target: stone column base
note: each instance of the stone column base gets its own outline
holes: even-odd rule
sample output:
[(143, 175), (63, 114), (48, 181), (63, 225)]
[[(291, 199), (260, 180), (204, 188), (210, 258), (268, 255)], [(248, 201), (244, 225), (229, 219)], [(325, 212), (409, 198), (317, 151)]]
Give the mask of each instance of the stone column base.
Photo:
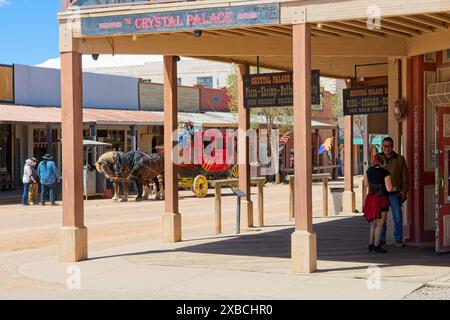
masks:
[(356, 209), (355, 192), (351, 191), (344, 191), (342, 194), (342, 210), (341, 214), (351, 214), (357, 212)]
[(162, 242), (177, 242), (181, 241), (182, 237), (181, 226), (181, 214), (177, 213), (164, 213), (162, 219)]
[(253, 227), (253, 202), (251, 201), (245, 200), (241, 200), (241, 217), (240, 224), (241, 230), (245, 230), (250, 227)]
[(311, 273), (317, 270), (317, 244), (316, 235), (314, 232), (302, 231), (296, 230), (291, 236), (291, 250), (292, 268), (293, 272), (304, 273)]
[(84, 226), (80, 227), (62, 227), (59, 232), (60, 254), (59, 260), (63, 263), (68, 262), (76, 262), (80, 261), (87, 260), (88, 255), (87, 238), (87, 228)]

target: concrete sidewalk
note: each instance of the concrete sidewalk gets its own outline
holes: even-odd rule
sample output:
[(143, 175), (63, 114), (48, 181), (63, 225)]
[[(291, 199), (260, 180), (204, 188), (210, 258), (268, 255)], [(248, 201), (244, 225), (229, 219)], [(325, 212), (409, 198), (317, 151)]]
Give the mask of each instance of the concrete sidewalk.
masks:
[[(41, 298), (75, 299), (80, 298), (113, 299), (371, 299), (402, 299), (415, 290), (430, 282), (443, 285), (450, 285), (450, 256), (438, 256), (429, 250), (418, 248), (388, 248), (389, 254), (368, 255), (358, 238), (366, 235), (366, 225), (361, 216), (315, 219), (315, 229), (318, 234), (318, 272), (311, 274), (292, 274), (290, 266), (289, 240), (294, 228), (287, 226), (278, 226), (255, 229), (240, 236), (213, 237), (204, 239), (186, 239), (182, 242), (173, 244), (163, 244), (158, 241), (152, 241), (92, 252), (90, 260), (74, 264), (59, 264), (55, 257), (18, 266), (17, 273), (27, 277), (56, 285), (59, 289), (47, 294)], [(66, 283), (73, 284), (72, 277), (78, 272), (70, 266), (78, 266), (81, 277), (81, 290), (69, 290)], [(369, 273), (368, 268), (375, 266), (381, 269), (374, 269)], [(379, 273), (380, 281), (375, 280)]]

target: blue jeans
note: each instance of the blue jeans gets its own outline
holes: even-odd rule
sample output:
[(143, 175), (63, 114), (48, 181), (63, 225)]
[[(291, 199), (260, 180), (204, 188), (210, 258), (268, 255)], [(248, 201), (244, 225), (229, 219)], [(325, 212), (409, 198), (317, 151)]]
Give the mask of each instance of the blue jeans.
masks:
[(23, 186), (22, 203), (22, 205), (26, 205), (28, 201), (28, 196), (30, 185), (30, 183), (24, 183)]
[[(397, 192), (390, 192), (389, 197), (391, 208), (392, 215), (394, 223), (394, 237), (395, 241), (403, 241), (403, 235), (402, 212), (402, 208), (401, 204), (399, 200), (399, 193)], [(381, 236), (381, 240), (386, 241), (386, 223), (385, 221), (383, 228), (383, 230)]]
[(45, 185), (46, 184), (41, 184), (41, 189), (40, 200), (41, 204), (45, 204), (46, 195), (47, 191), (49, 192), (50, 202), (52, 204), (56, 203), (55, 202), (55, 184)]

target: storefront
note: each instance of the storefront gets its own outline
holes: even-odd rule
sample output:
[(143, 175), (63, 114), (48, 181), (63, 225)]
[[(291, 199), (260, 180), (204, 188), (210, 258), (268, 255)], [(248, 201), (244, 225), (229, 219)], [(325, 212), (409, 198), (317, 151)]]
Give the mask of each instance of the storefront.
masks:
[[(387, 79), (387, 134), (394, 139), (394, 149), (404, 155), (409, 165), (410, 191), (404, 214), (405, 241), (414, 244), (436, 243), (440, 252), (450, 249), (450, 226), (445, 188), (448, 184), (445, 166), (446, 145), (445, 114), (448, 103), (439, 98), (438, 127), (433, 120), (433, 104), (428, 103), (426, 91), (432, 83), (448, 81), (448, 54), (450, 46), (450, 2), (443, 0), (379, 0), (375, 6), (364, 0), (334, 1), (207, 1), (161, 3), (157, 1), (143, 1), (137, 5), (130, 1), (124, 1), (127, 5), (109, 10), (108, 5), (79, 7), (75, 10), (63, 10), (60, 15), (62, 74), (67, 80), (62, 87), (63, 107), (71, 111), (62, 119), (63, 128), (69, 131), (76, 122), (81, 107), (76, 97), (81, 96), (81, 54), (111, 54), (110, 37), (114, 39), (116, 54), (164, 54), (164, 125), (166, 153), (171, 151), (171, 134), (177, 126), (177, 56), (189, 56), (238, 64), (238, 113), (239, 129), (246, 131), (250, 127), (249, 110), (244, 107), (243, 82), (250, 65), (293, 72), (293, 91), (295, 170), (295, 191), (297, 200), (294, 204), (295, 230), (291, 237), (292, 266), (294, 272), (314, 272), (317, 267), (316, 235), (312, 225), (311, 152), (311, 70), (317, 69), (325, 76), (347, 78), (353, 83), (358, 82), (360, 77), (377, 77), (381, 75), (373, 69), (355, 72), (355, 65), (383, 65)], [(63, 208), (63, 214), (67, 221), (79, 221), (65, 226), (68, 241), (62, 241), (61, 260), (66, 261), (79, 261), (87, 258), (87, 230), (83, 223), (82, 202)], [(181, 223), (175, 179), (177, 170), (171, 162), (166, 161), (166, 202), (163, 218), (163, 240), (169, 242), (181, 241)], [(248, 195), (243, 202), (243, 217), (250, 227), (253, 205), (249, 190), (250, 167), (248, 162), (249, 142), (242, 138), (240, 144), (245, 163), (240, 168), (240, 187)], [(356, 212), (352, 170), (353, 161), (345, 161), (345, 190), (343, 194), (343, 211), (350, 214)], [(353, 159), (353, 115), (346, 115), (344, 121), (345, 159)], [(134, 29), (135, 23), (161, 16), (168, 17), (165, 21), (180, 21), (185, 23)], [(71, 145), (66, 151), (67, 158), (74, 162), (80, 145), (74, 136)], [(222, 23), (208, 18), (220, 14), (229, 17)], [(76, 195), (76, 181), (71, 181), (67, 186), (71, 194)], [(397, 106), (406, 103), (406, 112), (400, 115)], [(438, 171), (431, 169), (433, 156), (438, 166)], [(189, 20), (202, 15), (208, 19)], [(80, 245), (85, 249), (74, 252)]]
[(6, 124), (0, 124), (0, 191), (10, 190), (13, 188), (14, 182), (13, 157), (14, 150), (13, 143), (13, 139), (14, 133), (13, 126)]

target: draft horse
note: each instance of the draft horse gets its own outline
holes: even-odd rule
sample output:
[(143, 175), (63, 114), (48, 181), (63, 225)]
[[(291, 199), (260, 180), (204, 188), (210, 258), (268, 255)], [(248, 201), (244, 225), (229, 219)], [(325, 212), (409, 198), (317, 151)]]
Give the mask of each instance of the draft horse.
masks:
[(163, 175), (164, 169), (164, 158), (162, 154), (158, 153), (148, 154), (138, 151), (131, 151), (124, 153), (120, 153), (118, 152), (113, 154), (113, 163), (114, 173), (117, 179), (133, 180), (136, 183), (138, 194), (136, 201), (140, 201), (148, 198), (148, 186), (151, 182), (155, 183), (157, 190), (156, 198), (158, 198), (160, 193), (160, 185), (158, 180), (158, 176)]
[(115, 153), (123, 154), (123, 151), (108, 151), (99, 157), (95, 165), (98, 172), (102, 174), (108, 179), (113, 180), (114, 189), (114, 193), (113, 200), (118, 201), (120, 192), (119, 187), (119, 181), (121, 181), (124, 189), (124, 198), (119, 201), (126, 202), (128, 199), (128, 190), (127, 183), (126, 179), (120, 179), (115, 175), (113, 158)]

